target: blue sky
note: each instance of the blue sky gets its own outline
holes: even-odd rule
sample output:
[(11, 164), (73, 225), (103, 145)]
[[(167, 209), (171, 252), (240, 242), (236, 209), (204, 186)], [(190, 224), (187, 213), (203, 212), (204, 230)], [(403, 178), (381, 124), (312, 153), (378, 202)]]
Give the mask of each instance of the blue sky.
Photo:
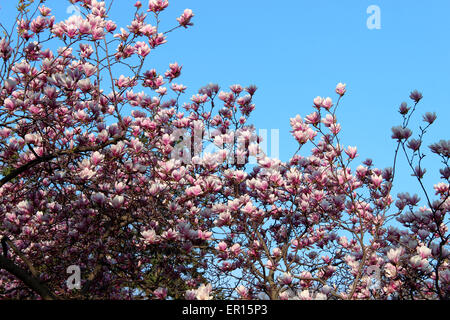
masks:
[[(177, 80), (188, 87), (185, 102), (202, 86), (211, 82), (217, 83), (224, 89), (233, 84), (255, 84), (259, 88), (255, 96), (256, 109), (250, 120), (259, 129), (280, 129), (280, 159), (285, 162), (296, 151), (297, 143), (290, 134), (289, 118), (298, 114), (304, 116), (312, 112), (312, 99), (318, 95), (337, 99), (334, 89), (338, 82), (346, 82), (348, 91), (341, 103), (337, 115), (342, 127), (342, 142), (346, 145), (357, 146), (361, 161), (368, 157), (372, 158), (376, 166), (382, 168), (392, 165), (394, 142), (390, 137), (392, 126), (402, 124), (397, 109), (402, 101), (412, 102), (408, 97), (412, 89), (418, 89), (424, 95), (411, 126), (415, 137), (423, 112), (435, 111), (438, 117), (425, 139), (426, 146), (441, 139), (449, 139), (447, 123), (450, 115), (450, 43), (449, 39), (450, 21), (450, 0), (419, 1), (403, 0), (342, 0), (317, 0), (313, 1), (295, 0), (280, 2), (261, 0), (239, 0), (217, 1), (195, 0), (172, 0), (169, 7), (162, 15), (162, 28), (167, 29), (176, 24), (175, 18), (187, 7), (194, 11), (194, 26), (187, 30), (179, 30), (170, 34), (168, 42), (150, 55), (148, 67), (164, 72), (169, 64), (176, 61), (183, 65), (182, 76)], [(395, 191), (418, 192), (418, 184), (412, 178), (403, 157), (401, 156)], [(126, 26), (131, 19), (134, 1), (116, 0), (111, 16), (120, 26)], [(425, 182), (429, 192), (434, 193), (431, 186), (439, 181), (439, 160), (427, 150), (428, 155), (424, 161), (427, 172)], [(366, 23), (369, 16), (365, 10), (371, 5), (377, 5), (381, 11), (381, 29), (368, 30)], [(68, 1), (52, 0), (48, 2), (58, 20), (66, 20)], [(0, 0), (0, 18), (2, 23), (12, 12), (13, 0)]]

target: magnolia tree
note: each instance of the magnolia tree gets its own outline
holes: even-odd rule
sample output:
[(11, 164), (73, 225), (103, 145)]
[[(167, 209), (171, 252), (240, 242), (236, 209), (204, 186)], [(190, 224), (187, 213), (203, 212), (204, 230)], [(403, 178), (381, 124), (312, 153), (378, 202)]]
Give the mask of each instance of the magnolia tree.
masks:
[[(418, 136), (414, 139), (408, 124), (422, 96), (417, 90), (411, 93), (412, 105), (400, 104), (403, 125), (392, 128), (392, 137), (397, 143), (392, 168), (376, 169), (370, 159), (357, 166), (357, 148), (344, 146), (339, 139), (340, 128), (335, 111), (346, 91), (344, 83), (336, 87), (337, 99), (317, 97), (313, 102), (314, 112), (304, 117), (296, 116), (290, 120), (293, 136), (300, 146), (287, 163), (267, 157), (254, 127), (248, 123), (256, 87), (234, 85), (224, 92), (214, 83), (201, 88), (187, 103), (181, 104), (180, 99), (187, 87), (175, 82), (183, 68), (174, 61), (164, 72), (149, 68), (146, 62), (152, 51), (166, 42), (167, 33), (191, 26), (194, 13), (186, 8), (173, 28), (163, 31), (160, 26), (161, 15), (168, 5), (168, 0), (152, 0), (145, 6), (138, 1), (130, 25), (119, 29), (108, 15), (113, 4), (94, 0), (70, 1), (81, 8), (80, 13), (58, 23), (44, 1), (20, 0), (17, 7), (18, 16), (8, 25), (2, 21), (3, 37), (0, 41), (0, 234), (3, 252), (0, 256), (0, 295), (12, 299), (341, 299), (446, 299), (450, 298), (449, 241), (449, 141), (441, 141), (430, 146), (431, 151), (442, 158), (441, 181), (434, 185), (434, 194), (429, 193), (423, 183), (424, 135), (437, 116), (427, 112)], [(396, 201), (391, 193), (399, 154), (404, 154), (426, 200), (421, 208), (419, 196), (401, 192)], [(313, 148), (310, 156), (300, 155), (301, 147)]]

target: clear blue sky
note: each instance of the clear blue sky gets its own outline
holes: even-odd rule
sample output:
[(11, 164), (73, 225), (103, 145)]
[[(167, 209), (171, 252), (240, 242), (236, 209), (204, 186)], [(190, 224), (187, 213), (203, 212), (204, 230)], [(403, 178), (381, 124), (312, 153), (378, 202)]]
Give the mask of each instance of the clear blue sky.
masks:
[[(178, 82), (188, 86), (185, 102), (202, 86), (210, 82), (218, 83), (223, 89), (236, 82), (243, 85), (254, 84), (259, 88), (255, 97), (256, 108), (250, 121), (259, 129), (280, 129), (280, 159), (286, 162), (298, 145), (289, 132), (289, 118), (298, 114), (304, 116), (312, 112), (312, 100), (316, 95), (338, 98), (333, 89), (338, 82), (346, 82), (348, 90), (338, 111), (338, 119), (342, 126), (342, 140), (345, 145), (357, 146), (361, 161), (368, 157), (372, 158), (376, 166), (382, 168), (392, 165), (394, 142), (390, 137), (392, 126), (402, 124), (397, 109), (402, 101), (412, 102), (408, 97), (412, 89), (418, 89), (424, 96), (411, 127), (415, 137), (422, 113), (433, 110), (439, 116), (425, 140), (425, 145), (443, 139), (449, 139), (450, 99), (450, 0), (419, 1), (415, 0), (317, 0), (313, 1), (295, 0), (281, 2), (262, 0), (236, 0), (218, 1), (196, 0), (172, 0), (169, 7), (162, 15), (163, 26), (171, 27), (176, 24), (175, 18), (187, 7), (194, 11), (193, 27), (170, 34), (168, 43), (158, 48), (150, 57), (148, 66), (163, 72), (169, 64), (176, 61), (183, 66), (182, 75)], [(120, 26), (125, 26), (130, 20), (134, 1), (116, 0), (111, 17)], [(418, 192), (418, 185), (411, 177), (401, 156), (401, 166), (398, 172), (396, 191)], [(439, 161), (429, 151), (424, 163), (428, 170), (425, 181), (429, 192), (434, 193), (431, 186), (439, 180)], [(377, 5), (381, 10), (381, 29), (369, 30), (365, 24), (369, 14), (365, 13), (369, 5)], [(48, 2), (58, 21), (67, 19), (67, 1), (53, 0)], [(10, 17), (12, 0), (0, 0), (0, 20)]]

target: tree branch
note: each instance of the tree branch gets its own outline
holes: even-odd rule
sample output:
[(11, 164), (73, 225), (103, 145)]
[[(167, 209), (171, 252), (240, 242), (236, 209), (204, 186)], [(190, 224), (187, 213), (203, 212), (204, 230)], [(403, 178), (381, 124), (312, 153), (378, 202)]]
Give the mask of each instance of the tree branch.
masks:
[(119, 136), (109, 141), (97, 146), (77, 147), (73, 149), (67, 150), (62, 150), (53, 154), (40, 157), (33, 160), (13, 170), (7, 175), (0, 180), (0, 187), (18, 176), (29, 169), (39, 164), (44, 162), (49, 161), (63, 155), (78, 153), (90, 151), (96, 151), (101, 149), (107, 146), (115, 143), (121, 140), (123, 140), (126, 138), (123, 136)]
[(2, 255), (0, 255), (0, 269), (4, 269), (15, 276), (19, 279), (26, 285), (35, 292), (40, 295), (41, 298), (45, 300), (54, 300), (58, 298), (52, 293), (51, 293), (49, 289), (36, 278), (31, 275), (27, 272)]

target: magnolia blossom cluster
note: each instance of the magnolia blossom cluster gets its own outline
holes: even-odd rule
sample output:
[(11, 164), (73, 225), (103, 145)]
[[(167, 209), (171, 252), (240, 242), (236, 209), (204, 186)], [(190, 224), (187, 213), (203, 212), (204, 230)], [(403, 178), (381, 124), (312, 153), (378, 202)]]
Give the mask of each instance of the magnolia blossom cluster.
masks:
[[(82, 7), (82, 14), (58, 22), (44, 2), (21, 1), (15, 32), (0, 40), (0, 235), (6, 254), (0, 256), (0, 294), (8, 298), (179, 299), (201, 300), (224, 299), (448, 299), (450, 290), (448, 214), (449, 208), (449, 141), (442, 140), (430, 146), (431, 152), (442, 158), (441, 179), (423, 201), (416, 194), (400, 193), (395, 199), (391, 191), (394, 184), (396, 161), (393, 168), (378, 169), (369, 158), (359, 163), (358, 147), (344, 145), (339, 138), (341, 129), (336, 111), (347, 86), (339, 82), (335, 89), (338, 99), (315, 97), (312, 114), (290, 118), (291, 132), (300, 147), (287, 162), (269, 158), (262, 148), (262, 140), (248, 120), (255, 107), (254, 98), (257, 86), (233, 84), (226, 90), (213, 83), (204, 86), (184, 104), (180, 102), (187, 87), (178, 82), (183, 66), (173, 61), (165, 71), (147, 67), (148, 58), (167, 40), (168, 31), (160, 30), (160, 19), (170, 3), (166, 0), (150, 0), (147, 7), (138, 0), (134, 5), (136, 12), (128, 27), (118, 27), (109, 17), (109, 4), (94, 0), (72, 1)], [(423, 136), (437, 115), (427, 112), (423, 117), (424, 125), (414, 137), (408, 121), (423, 96), (416, 90), (409, 95), (415, 105), (401, 104), (399, 111), (404, 120), (402, 125), (392, 129), (392, 137), (398, 152), (405, 151), (407, 163), (421, 186), (426, 172), (420, 160), (424, 156)], [(65, 284), (69, 265), (78, 265), (81, 271), (81, 290), (71, 289)], [(193, 13), (187, 8), (176, 20), (174, 29), (192, 27)], [(49, 40), (60, 41), (61, 48), (44, 47)], [(26, 14), (26, 5), (37, 5), (34, 15)], [(312, 148), (309, 154), (298, 152), (306, 144)], [(249, 157), (256, 158), (256, 164), (250, 165)]]

